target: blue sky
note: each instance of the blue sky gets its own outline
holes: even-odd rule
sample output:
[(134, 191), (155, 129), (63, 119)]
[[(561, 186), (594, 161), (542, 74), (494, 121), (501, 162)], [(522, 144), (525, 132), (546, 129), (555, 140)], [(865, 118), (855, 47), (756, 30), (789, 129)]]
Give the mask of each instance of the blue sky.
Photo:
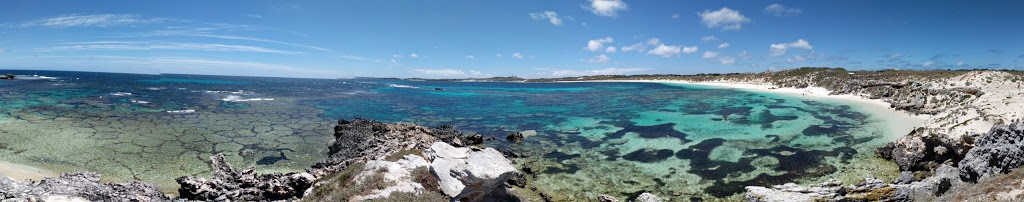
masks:
[(619, 74), (756, 72), (807, 66), (844, 67), (850, 69), (923, 69), (998, 68), (1021, 69), (1024, 64), (1024, 11), (1023, 1), (756, 1), (578, 0), (574, 1), (167, 1), (138, 3), (134, 1), (74, 1), (57, 3), (41, 1), (5, 1), (0, 8), (0, 69), (37, 69), (142, 73), (172, 73), (327, 78), (359, 76), (449, 78), (511, 76), (534, 78), (606, 74)]

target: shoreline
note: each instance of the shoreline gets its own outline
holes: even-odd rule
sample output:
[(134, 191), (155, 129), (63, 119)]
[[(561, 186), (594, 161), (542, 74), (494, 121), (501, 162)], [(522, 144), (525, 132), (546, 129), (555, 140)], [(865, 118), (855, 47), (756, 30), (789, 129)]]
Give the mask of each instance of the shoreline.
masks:
[(0, 160), (0, 173), (1, 173), (8, 178), (18, 181), (33, 180), (41, 180), (47, 177), (54, 177), (59, 176), (59, 173), (54, 171), (40, 168), (23, 164), (19, 164), (6, 161)]
[[(795, 88), (789, 87), (779, 87), (772, 85), (748, 83), (724, 82), (695, 82), (683, 80), (596, 80), (592, 81), (559, 81), (562, 82), (625, 82), (648, 83), (676, 84), (705, 86), (725, 88), (751, 92), (757, 92), (783, 94), (793, 96), (802, 96), (817, 99), (826, 99), (846, 102), (859, 103), (863, 106), (878, 110), (883, 110), (911, 117), (916, 120), (924, 122), (932, 117), (931, 115), (920, 114), (916, 115), (903, 111), (891, 108), (891, 104), (879, 99), (871, 99), (858, 95), (847, 94), (835, 95), (830, 95), (831, 91), (820, 87)], [(922, 125), (914, 125), (916, 127)]]

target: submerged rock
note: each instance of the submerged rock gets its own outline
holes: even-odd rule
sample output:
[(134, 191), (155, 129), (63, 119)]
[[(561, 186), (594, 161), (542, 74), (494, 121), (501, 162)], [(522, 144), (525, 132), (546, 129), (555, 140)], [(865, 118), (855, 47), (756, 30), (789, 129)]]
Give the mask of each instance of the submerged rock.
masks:
[(969, 151), (966, 156), (959, 164), (960, 176), (968, 181), (975, 182), (982, 178), (1000, 173), (1007, 173), (1013, 169), (1020, 167), (1024, 162), (1024, 122), (1020, 122), (1007, 125), (999, 125), (995, 126), (978, 140), (974, 148)]
[(487, 199), (495, 199), (512, 196), (507, 193), (505, 182), (514, 174), (516, 170), (511, 161), (503, 157), (501, 153), (491, 147), (478, 151), (474, 151), (468, 148), (458, 148), (443, 142), (436, 142), (425, 152), (432, 160), (431, 165), (431, 172), (439, 178), (441, 190), (454, 201), (479, 201)]
[(314, 176), (308, 173), (287, 173), (257, 174), (253, 167), (242, 170), (237, 170), (231, 167), (226, 161), (223, 154), (218, 154), (210, 158), (214, 169), (213, 178), (209, 180), (190, 176), (178, 177), (177, 181), (181, 186), (178, 191), (181, 197), (192, 200), (210, 201), (214, 200), (221, 201), (225, 200), (236, 201), (299, 200), (306, 190), (310, 188), (315, 180)]
[(40, 181), (20, 183), (9, 179), (5, 176), (0, 175), (0, 201), (115, 201), (170, 201), (171, 199), (158, 191), (158, 186), (137, 181), (132, 181), (124, 183), (100, 183), (100, 174), (89, 172), (78, 172), (76, 173), (66, 173), (56, 177), (46, 178)]
[(524, 137), (523, 133), (519, 132), (510, 132), (506, 137), (507, 140), (513, 142), (521, 142), (524, 138)]

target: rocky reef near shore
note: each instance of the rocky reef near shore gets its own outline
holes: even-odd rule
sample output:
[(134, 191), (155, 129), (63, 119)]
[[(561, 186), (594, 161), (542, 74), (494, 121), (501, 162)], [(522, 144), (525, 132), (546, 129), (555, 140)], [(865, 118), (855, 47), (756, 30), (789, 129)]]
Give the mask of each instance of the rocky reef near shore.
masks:
[(100, 174), (88, 172), (63, 174), (59, 177), (49, 178), (40, 181), (16, 182), (0, 175), (0, 201), (40, 201), (63, 200), (118, 201), (296, 201), (358, 201), (372, 199), (388, 199), (396, 201), (422, 199), (431, 200), (476, 201), (486, 200), (519, 201), (508, 183), (518, 172), (509, 159), (493, 148), (463, 147), (462, 142), (466, 141), (459, 131), (448, 125), (433, 129), (409, 123), (385, 123), (363, 119), (340, 120), (335, 128), (334, 139), (329, 145), (328, 158), (302, 172), (258, 174), (254, 168), (237, 169), (229, 165), (222, 154), (211, 156), (212, 178), (207, 179), (191, 176), (178, 177), (180, 196), (172, 197), (159, 192), (156, 185), (135, 181), (124, 183), (100, 183)]

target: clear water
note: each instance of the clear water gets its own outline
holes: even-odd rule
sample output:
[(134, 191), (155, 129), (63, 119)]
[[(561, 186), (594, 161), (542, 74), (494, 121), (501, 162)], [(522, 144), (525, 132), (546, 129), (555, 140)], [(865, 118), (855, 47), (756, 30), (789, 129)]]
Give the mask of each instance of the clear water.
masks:
[[(693, 86), (646, 83), (552, 83), (440, 82), (363, 79), (330, 80), (178, 75), (144, 75), (37, 71), (11, 71), (23, 75), (44, 75), (58, 79), (0, 81), (0, 159), (62, 171), (95, 170), (114, 180), (137, 179), (161, 184), (167, 190), (174, 190), (173, 178), (182, 175), (207, 175), (210, 169), (206, 162), (211, 154), (223, 152), (234, 165), (255, 166), (262, 171), (293, 171), (305, 168), (324, 157), (334, 120), (363, 117), (385, 121), (401, 121), (427, 125), (452, 124), (465, 131), (497, 138), (487, 145), (527, 155), (515, 163), (538, 173), (533, 183), (544, 193), (565, 200), (590, 200), (602, 193), (626, 197), (645, 192), (681, 199), (733, 197), (749, 185), (765, 185), (814, 180), (849, 173), (892, 173), (892, 166), (850, 167), (851, 162), (874, 161), (870, 151), (895, 135), (880, 123), (886, 118), (867, 113), (859, 107), (836, 102), (810, 100), (799, 97)], [(503, 141), (509, 131), (531, 131), (538, 133), (519, 143)]]

